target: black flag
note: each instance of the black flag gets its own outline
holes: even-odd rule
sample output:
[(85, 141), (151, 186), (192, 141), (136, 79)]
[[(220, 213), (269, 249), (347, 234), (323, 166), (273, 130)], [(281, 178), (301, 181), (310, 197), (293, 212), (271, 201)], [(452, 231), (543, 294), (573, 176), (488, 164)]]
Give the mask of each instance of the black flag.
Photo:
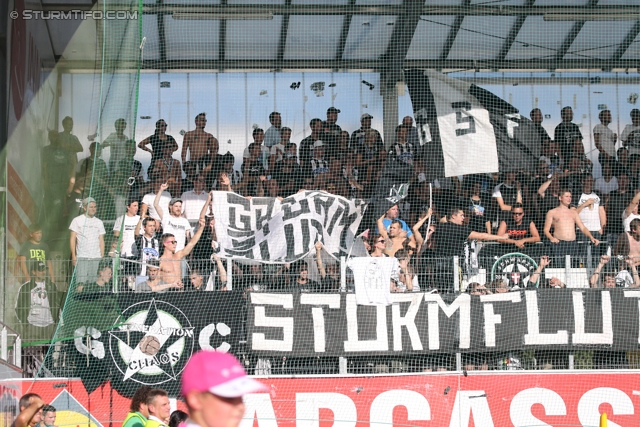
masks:
[(380, 177), (376, 183), (373, 193), (362, 219), (357, 234), (358, 236), (368, 229), (375, 227), (376, 221), (389, 209), (407, 196), (409, 184), (413, 176), (413, 166), (389, 154)]
[(405, 70), (405, 76), (412, 103), (421, 146), (420, 153), (426, 164), (426, 174), (429, 181), (439, 178), (480, 173), (516, 170), (535, 171), (540, 155), (540, 137), (533, 123), (527, 118), (521, 116), (516, 108), (490, 92), (475, 85), (453, 78), (432, 70)]

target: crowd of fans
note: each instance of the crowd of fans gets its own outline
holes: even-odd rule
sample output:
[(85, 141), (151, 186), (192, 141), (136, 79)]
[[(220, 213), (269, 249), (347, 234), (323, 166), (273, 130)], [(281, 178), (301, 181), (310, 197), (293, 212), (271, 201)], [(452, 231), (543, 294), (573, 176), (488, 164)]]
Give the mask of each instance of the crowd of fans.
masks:
[[(602, 174), (595, 179), (592, 163), (585, 154), (582, 131), (573, 121), (572, 107), (564, 107), (553, 140), (542, 126), (543, 113), (535, 108), (530, 115), (540, 134), (542, 155), (536, 171), (514, 170), (491, 174), (471, 175), (427, 181), (416, 128), (411, 117), (405, 117), (395, 129), (395, 141), (384, 143), (380, 133), (371, 127), (372, 115), (362, 114), (359, 128), (350, 134), (337, 124), (340, 110), (330, 107), (324, 120), (315, 117), (310, 123), (311, 134), (298, 143), (291, 142), (291, 129), (283, 125), (279, 112), (269, 114), (270, 128), (252, 130), (253, 142), (245, 149), (240, 170), (235, 169), (236, 160), (231, 153), (220, 154), (217, 138), (205, 131), (206, 113), (195, 116), (195, 130), (185, 133), (179, 160), (173, 157), (179, 146), (175, 139), (166, 133), (167, 122), (158, 119), (155, 133), (137, 144), (124, 134), (127, 124), (122, 118), (115, 121), (115, 131), (102, 142), (91, 142), (89, 157), (78, 162), (77, 155), (83, 147), (72, 133), (73, 121), (68, 117), (63, 120), (63, 132), (49, 132), (50, 145), (43, 149), (42, 169), (47, 211), (44, 227), (34, 225), (20, 254), (23, 275), (30, 281), (33, 269), (51, 270), (43, 255), (42, 230), (55, 230), (62, 223), (69, 224), (71, 256), (76, 268), (77, 291), (113, 289), (111, 253), (120, 252), (125, 289), (158, 292), (171, 289), (226, 290), (227, 270), (219, 256), (209, 191), (232, 191), (246, 197), (287, 197), (301, 190), (320, 190), (352, 199), (369, 199), (389, 155), (414, 167), (408, 196), (386, 212), (365, 234), (364, 243), (371, 256), (389, 256), (399, 258), (401, 270), (390, 286), (396, 292), (436, 289), (441, 292), (453, 291), (454, 276), (489, 269), (497, 257), (518, 251), (535, 259), (539, 269), (530, 272), (528, 286), (564, 287), (558, 278), (544, 276), (546, 266), (565, 266), (565, 255), (570, 255), (574, 266), (586, 265), (590, 255), (596, 268), (589, 280), (591, 287), (640, 286), (636, 268), (640, 261), (640, 110), (631, 110), (631, 122), (619, 137), (610, 129), (611, 111), (602, 110), (593, 132)], [(307, 261), (283, 265), (233, 265), (234, 283), (255, 290), (338, 290), (341, 279), (338, 264), (323, 262), (321, 243), (317, 244), (317, 281), (310, 277)], [(468, 289), (473, 294), (509, 291), (514, 285), (504, 280), (487, 280), (485, 285), (473, 282)], [(152, 159), (145, 176), (141, 162), (134, 159), (136, 148), (150, 153)], [(100, 158), (102, 149), (111, 149), (108, 164)], [(114, 221), (113, 231), (107, 233), (103, 221)], [(462, 259), (453, 265), (453, 257)]]

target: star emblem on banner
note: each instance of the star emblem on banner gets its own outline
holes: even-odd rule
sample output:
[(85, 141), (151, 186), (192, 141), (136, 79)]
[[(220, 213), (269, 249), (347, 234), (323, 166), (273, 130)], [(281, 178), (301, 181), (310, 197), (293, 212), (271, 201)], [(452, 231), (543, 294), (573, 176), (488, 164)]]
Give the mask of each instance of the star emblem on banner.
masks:
[[(193, 346), (193, 339), (194, 329), (182, 312), (173, 305), (153, 299), (151, 301), (135, 304), (127, 309), (122, 315), (126, 322), (110, 332), (112, 338), (111, 353), (120, 371), (124, 374), (123, 381), (127, 381), (143, 370), (144, 375), (162, 375), (162, 378), (154, 380), (155, 384), (170, 380), (176, 381), (181, 369), (176, 373), (176, 366), (180, 360), (190, 357)], [(158, 308), (159, 303), (173, 309), (169, 312)], [(148, 304), (146, 309), (140, 310), (140, 304)], [(133, 315), (127, 318), (125, 313), (132, 311)], [(115, 354), (120, 354), (120, 361), (116, 360)]]

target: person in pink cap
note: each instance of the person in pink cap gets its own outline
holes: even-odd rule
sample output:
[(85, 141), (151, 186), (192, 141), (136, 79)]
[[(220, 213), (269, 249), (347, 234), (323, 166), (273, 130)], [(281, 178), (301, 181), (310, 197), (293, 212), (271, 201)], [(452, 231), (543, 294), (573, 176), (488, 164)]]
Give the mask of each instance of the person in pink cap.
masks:
[(237, 427), (244, 416), (244, 404), (241, 396), (249, 393), (266, 392), (270, 389), (263, 384), (247, 376), (240, 362), (232, 354), (204, 350), (193, 355), (188, 362), (182, 374), (181, 392), (189, 409), (190, 418), (187, 422), (187, 426), (217, 427)]

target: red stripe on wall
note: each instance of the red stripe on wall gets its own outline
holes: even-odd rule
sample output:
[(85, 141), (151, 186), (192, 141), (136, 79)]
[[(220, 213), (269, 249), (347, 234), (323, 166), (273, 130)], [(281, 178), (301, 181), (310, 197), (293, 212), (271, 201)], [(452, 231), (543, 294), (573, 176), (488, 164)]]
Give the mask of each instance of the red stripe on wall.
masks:
[(7, 168), (8, 190), (18, 203), (21, 208), (28, 216), (31, 222), (36, 222), (37, 218), (36, 211), (36, 205), (29, 191), (16, 171), (8, 161), (7, 163)]

